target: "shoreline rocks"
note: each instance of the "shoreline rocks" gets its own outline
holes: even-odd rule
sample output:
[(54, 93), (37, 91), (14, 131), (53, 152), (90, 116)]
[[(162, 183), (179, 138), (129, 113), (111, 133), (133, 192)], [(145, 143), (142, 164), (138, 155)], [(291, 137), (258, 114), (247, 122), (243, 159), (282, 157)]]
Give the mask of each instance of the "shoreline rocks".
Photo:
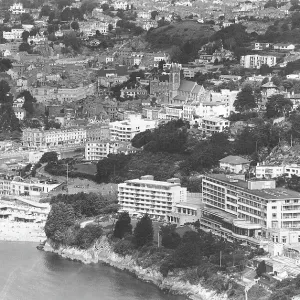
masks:
[(188, 282), (183, 282), (178, 278), (170, 276), (164, 278), (161, 273), (153, 268), (147, 268), (143, 269), (142, 267), (137, 265), (136, 261), (129, 255), (124, 257), (119, 255), (114, 252), (107, 238), (102, 236), (101, 239), (97, 241), (93, 248), (86, 250), (82, 250), (70, 247), (55, 249), (47, 242), (44, 247), (44, 251), (56, 253), (64, 258), (81, 262), (85, 264), (96, 263), (100, 262), (132, 274), (141, 280), (155, 285), (162, 290), (170, 291), (172, 293), (186, 296), (194, 300), (227, 300), (228, 298), (226, 294), (218, 294), (214, 291), (210, 291), (202, 287), (201, 284), (193, 285)]

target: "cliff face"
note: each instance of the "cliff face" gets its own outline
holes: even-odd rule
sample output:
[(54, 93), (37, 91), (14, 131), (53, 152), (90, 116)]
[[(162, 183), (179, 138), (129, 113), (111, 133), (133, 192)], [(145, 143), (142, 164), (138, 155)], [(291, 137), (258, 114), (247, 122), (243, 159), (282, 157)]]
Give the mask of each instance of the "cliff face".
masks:
[(121, 270), (127, 270), (135, 275), (140, 279), (155, 284), (161, 289), (169, 290), (175, 294), (181, 294), (190, 296), (191, 299), (198, 300), (205, 299), (214, 300), (227, 300), (227, 295), (217, 294), (215, 292), (204, 289), (200, 284), (196, 285), (181, 281), (174, 276), (170, 276), (163, 278), (162, 274), (155, 268), (143, 268), (137, 265), (136, 261), (129, 255), (124, 257), (117, 255), (112, 248), (106, 237), (102, 237), (95, 245), (93, 248), (86, 250), (81, 250), (74, 248), (66, 247), (68, 248), (61, 248), (55, 251), (47, 242), (44, 248), (45, 251), (53, 252), (58, 254), (65, 258), (73, 260), (78, 260), (86, 264), (102, 262), (106, 263)]

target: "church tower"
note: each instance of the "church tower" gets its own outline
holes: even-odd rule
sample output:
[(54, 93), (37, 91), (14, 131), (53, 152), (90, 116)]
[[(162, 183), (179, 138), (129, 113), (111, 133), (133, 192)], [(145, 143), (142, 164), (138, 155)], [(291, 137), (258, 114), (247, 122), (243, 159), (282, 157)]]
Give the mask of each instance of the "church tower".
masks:
[(172, 63), (170, 71), (169, 80), (169, 103), (172, 103), (172, 99), (178, 94), (178, 90), (180, 85), (180, 68), (179, 64), (175, 63)]

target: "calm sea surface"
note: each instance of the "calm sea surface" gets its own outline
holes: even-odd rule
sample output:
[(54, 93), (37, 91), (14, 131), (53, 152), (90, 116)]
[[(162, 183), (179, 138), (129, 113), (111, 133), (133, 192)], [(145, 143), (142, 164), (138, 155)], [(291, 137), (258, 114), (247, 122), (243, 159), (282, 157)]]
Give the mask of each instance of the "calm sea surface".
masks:
[(78, 262), (74, 262), (61, 258), (55, 254), (38, 251), (35, 243), (9, 242), (0, 242), (0, 300), (109, 300), (183, 300), (183, 297), (169, 295), (162, 292), (154, 286), (143, 282), (126, 273), (102, 264), (85, 265)]

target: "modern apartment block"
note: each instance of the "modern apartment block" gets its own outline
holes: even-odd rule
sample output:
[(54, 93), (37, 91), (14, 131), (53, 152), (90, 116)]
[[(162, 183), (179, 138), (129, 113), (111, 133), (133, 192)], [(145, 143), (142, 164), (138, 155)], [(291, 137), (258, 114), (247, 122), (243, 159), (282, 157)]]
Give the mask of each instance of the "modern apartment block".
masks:
[(91, 161), (97, 161), (105, 158), (110, 154), (117, 154), (121, 153), (128, 154), (137, 152), (137, 148), (133, 147), (130, 142), (115, 141), (103, 140), (104, 141), (88, 142), (86, 143), (85, 148), (85, 159)]
[(118, 201), (122, 211), (127, 211), (131, 214), (144, 214), (146, 213), (152, 217), (159, 220), (166, 220), (167, 214), (170, 214), (176, 204), (186, 202), (187, 196), (187, 190), (185, 187), (181, 187), (179, 179), (175, 178), (167, 180), (166, 182), (162, 181), (155, 181), (153, 176), (147, 175), (138, 179), (128, 180), (118, 185)]
[(220, 118), (216, 117), (204, 117), (201, 122), (202, 122), (202, 127), (201, 129), (204, 134), (209, 135), (216, 133), (218, 133), (224, 131), (225, 128), (229, 127), (230, 123), (227, 119)]
[(245, 68), (259, 68), (263, 65), (265, 64), (269, 66), (270, 67), (272, 67), (276, 65), (276, 57), (274, 56), (269, 55), (265, 56), (259, 55), (254, 54), (256, 55), (250, 55), (242, 56), (240, 60), (240, 65), (244, 67)]
[(276, 243), (298, 243), (300, 240), (300, 194), (294, 191), (281, 188), (275, 188), (275, 180), (250, 180), (246, 181), (243, 175), (210, 174), (203, 177), (203, 201), (204, 205), (200, 219), (201, 229), (211, 232), (230, 241), (237, 241), (246, 242), (252, 245), (260, 245), (262, 241), (272, 241)]
[(142, 116), (133, 117), (133, 116), (128, 119), (129, 120), (111, 122), (110, 125), (110, 130), (111, 138), (112, 140), (127, 141), (131, 141), (134, 136), (139, 133), (145, 131), (149, 129), (150, 130), (155, 128), (157, 123), (155, 120), (145, 120), (140, 117)]

